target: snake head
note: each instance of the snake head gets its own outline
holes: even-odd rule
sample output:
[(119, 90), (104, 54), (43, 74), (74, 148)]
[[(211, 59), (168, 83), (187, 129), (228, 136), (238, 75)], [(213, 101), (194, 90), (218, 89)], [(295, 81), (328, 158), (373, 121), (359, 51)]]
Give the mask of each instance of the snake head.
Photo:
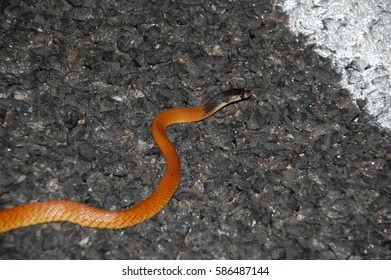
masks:
[(249, 98), (251, 95), (251, 91), (247, 89), (243, 88), (234, 88), (222, 92), (216, 95), (206, 102), (204, 104), (204, 113), (207, 115), (212, 115), (223, 107), (231, 103), (238, 102), (245, 99)]

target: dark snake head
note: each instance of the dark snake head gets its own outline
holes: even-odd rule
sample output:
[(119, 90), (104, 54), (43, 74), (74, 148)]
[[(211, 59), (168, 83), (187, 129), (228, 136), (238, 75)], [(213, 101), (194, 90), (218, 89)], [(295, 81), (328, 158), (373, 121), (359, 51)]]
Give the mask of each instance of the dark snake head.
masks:
[(230, 89), (222, 92), (218, 94), (206, 102), (204, 104), (204, 112), (207, 116), (213, 114), (223, 107), (231, 103), (237, 102), (248, 98), (251, 96), (251, 91), (247, 89), (243, 88), (233, 88), (235, 89)]

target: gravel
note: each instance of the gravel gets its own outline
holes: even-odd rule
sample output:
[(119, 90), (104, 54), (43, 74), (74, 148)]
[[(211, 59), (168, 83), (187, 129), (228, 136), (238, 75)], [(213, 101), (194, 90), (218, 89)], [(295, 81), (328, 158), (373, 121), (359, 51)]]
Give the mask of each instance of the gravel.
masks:
[(367, 0), (332, 1), (316, 0), (312, 1), (294, 0), (278, 1), (289, 16), (289, 23), (292, 31), (306, 35), (306, 44), (316, 44), (316, 51), (319, 55), (332, 59), (335, 69), (342, 75), (341, 86), (349, 91), (353, 99), (365, 103), (365, 108), (369, 114), (373, 116), (373, 121), (387, 129), (391, 129), (391, 83), (390, 76), (391, 54), (391, 1)]
[(164, 162), (151, 137), (150, 123), (159, 112), (172, 107), (197, 105), (210, 96), (230, 87), (247, 87), (254, 93), (250, 99), (228, 107), (201, 123), (173, 126), (168, 132), (182, 160), (183, 174), (180, 188), (167, 207), (156, 216), (137, 226), (121, 230), (90, 229), (67, 223), (43, 224), (15, 230), (0, 235), (0, 259), (390, 259), (391, 219), (390, 203), (391, 145), (390, 133), (374, 124), (363, 103), (352, 101), (350, 93), (340, 85), (341, 77), (334, 69), (334, 63), (316, 52), (318, 47), (306, 44), (304, 36), (292, 34), (288, 27), (287, 16), (269, 1), (167, 1), (157, 4), (147, 1), (59, 1), (39, 1), (2, 1), (0, 5), (1, 50), (0, 65), (0, 207), (5, 208), (33, 201), (67, 199), (109, 209), (123, 209), (141, 200), (153, 191), (164, 169)]

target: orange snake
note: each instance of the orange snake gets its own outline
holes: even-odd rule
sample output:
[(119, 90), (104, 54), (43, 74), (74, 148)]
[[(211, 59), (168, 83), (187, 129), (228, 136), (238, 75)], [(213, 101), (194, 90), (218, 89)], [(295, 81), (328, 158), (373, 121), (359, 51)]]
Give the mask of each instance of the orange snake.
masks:
[(161, 150), (164, 156), (166, 163), (166, 168), (165, 173), (154, 192), (148, 197), (134, 206), (127, 209), (113, 211), (92, 207), (81, 203), (65, 200), (53, 200), (41, 202), (35, 202), (14, 207), (8, 209), (0, 210), (0, 233), (6, 232), (14, 229), (42, 223), (66, 221), (88, 227), (117, 229), (129, 227), (140, 223), (153, 216), (163, 209), (168, 203), (176, 191), (180, 183), (180, 178), (181, 170), (179, 157), (173, 145), (170, 141), (165, 132), (166, 128), (172, 124), (196, 122), (207, 118), (228, 104), (248, 98), (251, 94), (249, 90), (245, 89), (230, 89), (215, 96), (210, 100), (200, 106), (191, 108), (175, 108), (167, 110), (158, 115), (154, 120), (151, 128), (154, 139)]

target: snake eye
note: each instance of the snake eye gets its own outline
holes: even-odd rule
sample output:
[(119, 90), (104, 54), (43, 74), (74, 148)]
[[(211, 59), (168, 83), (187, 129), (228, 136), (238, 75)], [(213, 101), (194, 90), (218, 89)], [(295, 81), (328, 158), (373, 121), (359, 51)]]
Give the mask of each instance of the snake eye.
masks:
[(250, 97), (251, 95), (251, 91), (247, 89), (244, 89), (243, 98), (246, 99)]
[(230, 92), (230, 102), (234, 102), (249, 98), (251, 95), (251, 91), (247, 89), (243, 88), (240, 88), (236, 89), (231, 89)]

